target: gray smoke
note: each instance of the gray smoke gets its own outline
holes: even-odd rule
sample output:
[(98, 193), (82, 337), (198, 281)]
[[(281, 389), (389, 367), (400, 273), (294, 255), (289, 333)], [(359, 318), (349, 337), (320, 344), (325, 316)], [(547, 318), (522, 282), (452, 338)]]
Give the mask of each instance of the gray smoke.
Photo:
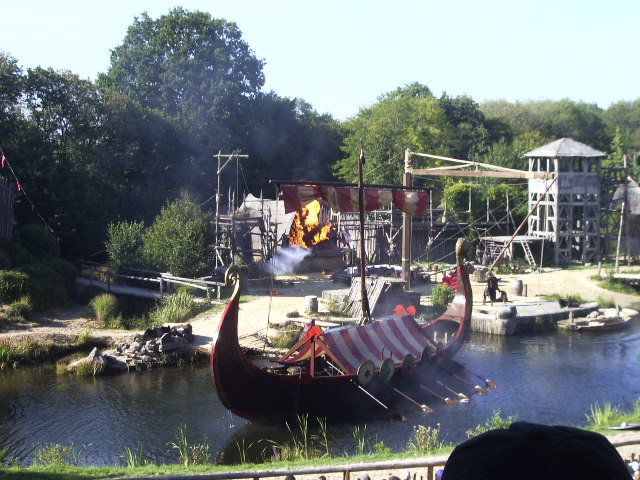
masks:
[(268, 272), (273, 275), (286, 275), (294, 273), (296, 268), (307, 256), (311, 255), (311, 252), (307, 249), (297, 246), (291, 246), (279, 250), (276, 254), (268, 263), (266, 268)]

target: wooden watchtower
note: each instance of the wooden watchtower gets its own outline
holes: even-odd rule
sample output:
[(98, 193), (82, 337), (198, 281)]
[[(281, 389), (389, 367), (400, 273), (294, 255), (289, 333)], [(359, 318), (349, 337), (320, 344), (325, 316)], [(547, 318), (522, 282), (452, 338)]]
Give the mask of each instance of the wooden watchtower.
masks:
[(529, 152), (523, 156), (529, 160), (529, 172), (555, 172), (555, 179), (529, 179), (529, 209), (539, 203), (528, 219), (528, 234), (553, 241), (554, 264), (566, 264), (572, 261), (579, 261), (584, 264), (598, 262), (600, 255), (600, 197), (601, 163), (606, 154), (580, 142), (567, 138), (562, 138)]

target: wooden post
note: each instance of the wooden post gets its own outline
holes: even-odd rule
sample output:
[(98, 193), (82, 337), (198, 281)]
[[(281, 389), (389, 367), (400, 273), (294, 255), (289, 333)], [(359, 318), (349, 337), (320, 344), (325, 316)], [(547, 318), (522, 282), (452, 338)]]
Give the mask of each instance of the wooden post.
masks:
[(365, 228), (364, 223), (365, 219), (364, 212), (365, 208), (364, 201), (364, 196), (363, 167), (365, 160), (363, 145), (361, 142), (360, 147), (360, 154), (358, 166), (359, 181), (358, 182), (359, 207), (360, 260), (361, 297), (362, 313), (360, 323), (365, 324), (371, 322), (370, 310), (366, 288), (366, 263), (365, 232)]
[[(402, 226), (403, 230), (402, 241), (402, 279), (406, 282), (405, 287), (408, 291), (410, 288), (410, 273), (411, 251), (411, 216), (403, 212), (402, 217)], [(412, 153), (410, 149), (405, 149), (405, 172), (403, 176), (403, 186), (412, 186)]]

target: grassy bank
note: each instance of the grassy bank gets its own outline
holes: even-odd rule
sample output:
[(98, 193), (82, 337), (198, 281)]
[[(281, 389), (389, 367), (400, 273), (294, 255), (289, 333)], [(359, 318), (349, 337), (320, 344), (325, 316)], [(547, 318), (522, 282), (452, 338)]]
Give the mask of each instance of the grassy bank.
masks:
[(56, 340), (36, 341), (25, 340), (18, 342), (4, 341), (0, 341), (0, 370), (8, 368), (16, 368), (22, 365), (41, 363), (80, 351), (95, 347), (104, 348), (108, 346), (106, 339), (96, 338), (88, 331), (81, 334), (68, 336), (57, 336)]
[[(0, 477), (15, 480), (39, 478), (55, 480), (60, 479), (100, 479), (173, 476), (207, 474), (222, 474), (232, 472), (251, 472), (300, 469), (309, 467), (336, 466), (359, 463), (385, 462), (423, 457), (445, 455), (451, 452), (456, 445), (441, 440), (440, 424), (434, 427), (415, 426), (404, 450), (393, 452), (381, 440), (368, 438), (366, 426), (354, 426), (353, 438), (355, 455), (333, 451), (327, 439), (326, 426), (322, 422), (312, 431), (305, 417), (299, 417), (297, 425), (289, 426), (290, 438), (284, 442), (265, 440), (265, 457), (263, 463), (244, 463), (237, 465), (216, 465), (205, 439), (201, 442), (193, 442), (187, 435), (186, 427), (181, 427), (175, 434), (175, 441), (168, 444), (176, 454), (176, 464), (156, 464), (149, 461), (141, 445), (135, 448), (125, 448), (121, 456), (123, 465), (108, 467), (84, 466), (81, 449), (77, 451), (72, 445), (67, 447), (56, 444), (48, 444), (36, 451), (33, 465), (26, 467), (15, 466), (9, 451), (0, 449), (0, 472)], [(609, 404), (592, 406), (586, 417), (588, 424), (582, 428), (611, 436), (612, 432), (607, 426), (623, 423), (640, 423), (640, 398), (634, 402), (633, 411), (625, 412)], [(503, 418), (500, 411), (494, 411), (493, 415), (483, 424), (467, 431), (468, 438), (496, 428), (507, 428), (518, 416)], [(237, 445), (239, 450), (248, 450), (251, 446)]]

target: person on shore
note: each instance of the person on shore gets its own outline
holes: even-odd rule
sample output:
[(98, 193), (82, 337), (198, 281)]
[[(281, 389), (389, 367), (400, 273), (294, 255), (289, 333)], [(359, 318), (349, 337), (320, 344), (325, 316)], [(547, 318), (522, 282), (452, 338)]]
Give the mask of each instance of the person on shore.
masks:
[(445, 465), (442, 480), (490, 480), (510, 479), (526, 480), (533, 479), (557, 480), (614, 479), (625, 480), (631, 478), (626, 465), (618, 452), (603, 435), (571, 427), (542, 425), (526, 422), (515, 422), (506, 429), (495, 429), (479, 435), (457, 446), (450, 455)]
[(492, 306), (496, 299), (496, 292), (499, 291), (498, 280), (491, 271), (487, 271), (486, 277), (486, 281), (487, 285), (484, 291), (483, 296), (483, 305), (486, 304), (486, 299), (488, 295)]

